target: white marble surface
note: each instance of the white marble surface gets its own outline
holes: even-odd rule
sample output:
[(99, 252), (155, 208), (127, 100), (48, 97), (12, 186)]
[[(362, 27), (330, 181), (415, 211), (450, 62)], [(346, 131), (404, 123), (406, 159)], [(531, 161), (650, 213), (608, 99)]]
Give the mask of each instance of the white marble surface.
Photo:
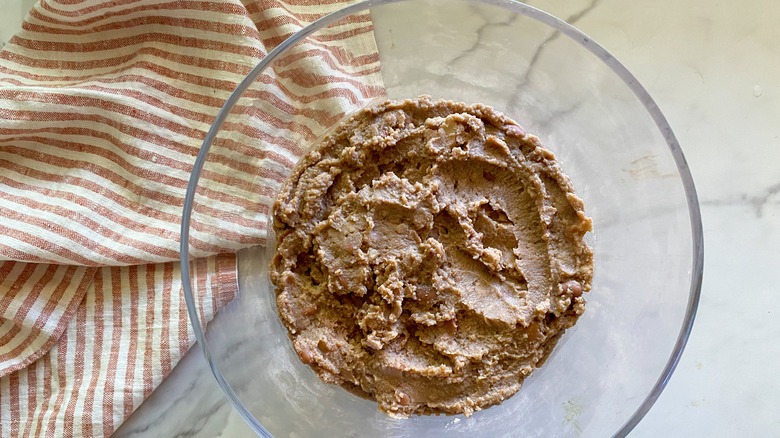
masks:
[(19, 28), (23, 19), (26, 15), (28, 10), (36, 3), (36, 0), (15, 0), (4, 2), (2, 6), (3, 8), (0, 18), (0, 46), (1, 48)]
[[(680, 364), (660, 399), (630, 436), (637, 437), (676, 436), (747, 437), (780, 436), (780, 374), (776, 371), (780, 358), (780, 284), (773, 275), (780, 270), (780, 54), (780, 1), (758, 0), (740, 3), (707, 0), (636, 2), (621, 0), (538, 1), (530, 3), (568, 20), (607, 48), (636, 75), (664, 111), (682, 146), (692, 172), (701, 202), (705, 236), (705, 273), (701, 300), (694, 330)], [(208, 370), (199, 348), (191, 351), (169, 377), (114, 435), (120, 437), (235, 437), (252, 436), (251, 431), (229, 405)], [(12, 0), (0, 18), (0, 42), (12, 33), (31, 0)]]

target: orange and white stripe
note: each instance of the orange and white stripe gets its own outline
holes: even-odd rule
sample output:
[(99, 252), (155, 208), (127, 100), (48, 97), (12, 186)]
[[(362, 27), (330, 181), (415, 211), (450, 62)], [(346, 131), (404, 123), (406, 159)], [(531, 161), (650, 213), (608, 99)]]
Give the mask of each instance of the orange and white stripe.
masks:
[[(195, 341), (186, 316), (186, 305), (183, 299), (178, 262), (164, 264), (99, 268), (67, 328), (48, 352), (30, 365), (0, 378), (0, 437), (71, 436), (108, 436), (126, 419), (167, 375)], [(192, 267), (193, 288), (203, 321), (210, 321), (217, 310), (233, 299), (237, 293), (234, 255), (221, 255), (198, 260)]]
[[(0, 432), (0, 436), (108, 436), (166, 376), (192, 342), (178, 281), (178, 239), (182, 204), (192, 165), (213, 119), (236, 85), (271, 49), (308, 23), (353, 1), (327, 0), (42, 0), (32, 9), (21, 30), (0, 51)], [(384, 94), (370, 15), (366, 13), (342, 21), (296, 47), (252, 85), (235, 107), (210, 152), (196, 197), (190, 241), (205, 321), (234, 297), (236, 269), (228, 254), (247, 246), (265, 243), (268, 213), (274, 194), (307, 145), (344, 114)]]
[(77, 308), (94, 276), (95, 268), (87, 267), (14, 262), (2, 262), (0, 266), (0, 306), (0, 369), (4, 374), (24, 367), (36, 359), (44, 352), (53, 346)]
[[(68, 2), (48, 0), (35, 7), (20, 34), (14, 37), (0, 54), (0, 161), (9, 191), (0, 202), (6, 221), (0, 233), (8, 248), (24, 248), (25, 260), (103, 266), (168, 261), (177, 258), (177, 236), (183, 196), (194, 157), (218, 109), (244, 75), (268, 50), (311, 20), (344, 3), (323, 6), (302, 0), (242, 3), (237, 0), (207, 1), (144, 0), (112, 2)], [(305, 145), (345, 112), (383, 93), (369, 15), (364, 15), (334, 26), (316, 39), (297, 48), (298, 54), (279, 61), (274, 75), (261, 77), (226, 123), (224, 140), (216, 143), (203, 174), (203, 186), (193, 223), (193, 253), (197, 256), (229, 251), (265, 240), (268, 205), (280, 182)], [(16, 260), (15, 254), (0, 245), (0, 260)], [(34, 234), (50, 245), (39, 249), (29, 242)], [(57, 192), (42, 191), (41, 187), (55, 188)]]

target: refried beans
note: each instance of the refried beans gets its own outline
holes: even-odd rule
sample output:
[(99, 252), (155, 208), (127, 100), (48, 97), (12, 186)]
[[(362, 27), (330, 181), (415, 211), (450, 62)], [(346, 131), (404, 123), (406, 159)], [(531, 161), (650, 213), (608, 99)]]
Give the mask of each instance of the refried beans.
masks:
[(592, 228), (583, 204), (552, 153), (516, 123), (488, 106), (422, 98), (387, 102), (361, 110), (344, 121), (303, 158), (284, 185), (274, 205), (275, 254), (269, 271), (277, 293), (277, 308), (298, 355), (321, 379), (378, 402), (379, 409), (392, 417), (405, 418), (415, 414), (466, 414), (500, 403), (517, 392), (525, 378), (546, 359), (564, 331), (573, 326), (586, 307), (583, 293), (590, 290), (593, 271), (593, 252), (582, 238)]

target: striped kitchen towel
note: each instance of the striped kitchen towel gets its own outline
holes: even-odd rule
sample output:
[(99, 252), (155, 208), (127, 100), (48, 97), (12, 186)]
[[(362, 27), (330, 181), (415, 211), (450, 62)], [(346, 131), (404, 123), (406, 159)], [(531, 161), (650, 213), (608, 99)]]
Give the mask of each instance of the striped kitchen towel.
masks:
[[(194, 342), (182, 296), (178, 262), (179, 228), (184, 194), (194, 159), (215, 115), (237, 84), (266, 53), (308, 23), (351, 2), (338, 0), (41, 0), (30, 12), (21, 30), (0, 51), (0, 436), (108, 436), (140, 405)], [(342, 115), (384, 94), (370, 15), (363, 14), (341, 22), (298, 47), (253, 84), (235, 110), (212, 149), (196, 197), (191, 235), (193, 285), (202, 317), (206, 322), (237, 295), (236, 249), (265, 242), (267, 217), (274, 193), (307, 144)]]

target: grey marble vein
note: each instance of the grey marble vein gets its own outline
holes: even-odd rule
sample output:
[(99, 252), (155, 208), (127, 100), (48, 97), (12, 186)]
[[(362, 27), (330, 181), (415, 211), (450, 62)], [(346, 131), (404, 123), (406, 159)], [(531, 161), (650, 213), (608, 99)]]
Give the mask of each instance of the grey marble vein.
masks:
[(194, 437), (200, 434), (205, 425), (209, 423), (216, 413), (223, 409), (224, 404), (216, 403), (209, 409), (205, 411), (201, 411), (200, 414), (190, 426), (173, 436), (173, 438), (187, 438)]
[[(513, 108), (517, 106), (520, 100), (522, 90), (529, 80), (532, 73), (540, 58), (548, 44), (560, 36), (560, 31), (555, 31), (540, 44), (532, 55), (528, 66), (523, 75), (521, 80), (517, 84), (512, 93), (508, 104), (508, 108)], [(597, 6), (600, 0), (591, 0), (589, 4), (582, 9), (570, 15), (564, 19), (567, 23), (574, 25)]]
[(776, 195), (780, 194), (780, 183), (776, 183), (757, 192), (757, 194), (742, 193), (738, 195), (719, 199), (708, 199), (702, 201), (702, 205), (709, 206), (727, 206), (742, 205), (749, 206), (758, 218), (763, 217), (765, 210), (769, 204), (776, 204), (780, 205), (780, 199), (774, 199)]
[(506, 20), (495, 22), (497, 21), (492, 21), (483, 14), (483, 9), (471, 4), (470, 9), (484, 21), (476, 31), (477, 38), (474, 43), (470, 48), (465, 50), (459, 55), (450, 61), (450, 65), (454, 65), (459, 61), (466, 58), (479, 48), (482, 43), (483, 45), (483, 38), (484, 32), (488, 29), (494, 28), (498, 26), (511, 26), (517, 19), (519, 14), (512, 13)]
[(582, 100), (578, 100), (567, 107), (560, 109), (555, 110), (546, 117), (537, 121), (537, 128), (540, 132), (544, 132), (548, 131), (548, 126), (554, 121), (565, 117), (570, 114), (574, 113), (582, 107), (584, 103)]

